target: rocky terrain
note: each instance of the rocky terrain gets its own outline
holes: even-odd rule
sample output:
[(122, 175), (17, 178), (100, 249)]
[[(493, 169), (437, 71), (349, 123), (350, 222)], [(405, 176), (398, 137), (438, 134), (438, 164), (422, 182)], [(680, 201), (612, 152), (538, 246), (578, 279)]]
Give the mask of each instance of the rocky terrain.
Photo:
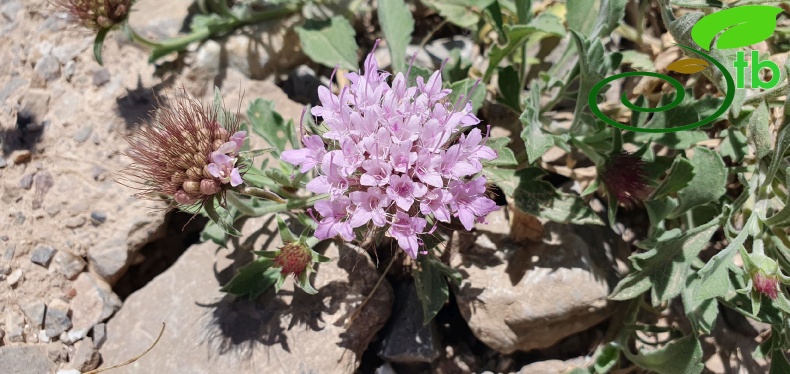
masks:
[[(589, 358), (603, 339), (618, 306), (606, 299), (616, 282), (625, 243), (602, 228), (547, 226), (532, 237), (511, 233), (511, 212), (503, 208), (473, 233), (454, 236), (451, 263), (465, 278), (448, 305), (431, 325), (423, 326), (420, 306), (410, 282), (391, 276), (373, 291), (384, 268), (358, 249), (330, 244), (323, 251), (333, 261), (322, 265), (313, 284), (320, 292), (311, 296), (288, 287), (276, 297), (270, 292), (256, 302), (234, 300), (218, 290), (250, 256), (250, 250), (274, 249), (278, 244), (277, 236), (245, 236), (223, 248), (211, 243), (195, 243), (196, 225), (182, 232), (188, 218), (167, 212), (162, 203), (134, 198), (135, 191), (116, 181), (128, 161), (124, 136), (140, 126), (160, 96), (183, 86), (193, 96), (210, 99), (214, 85), (221, 87), (227, 107), (244, 109), (255, 98), (271, 99), (285, 119), (299, 119), (304, 103), (315, 100), (315, 85), (327, 82), (299, 51), (289, 20), (205, 43), (180, 57), (165, 62), (178, 68), (159, 77), (156, 66), (147, 63), (147, 51), (131, 43), (121, 31), (111, 33), (104, 45), (104, 67), (93, 61), (92, 35), (71, 26), (44, 0), (0, 0), (0, 192), (0, 373), (83, 372), (120, 363), (147, 350), (165, 322), (163, 337), (149, 353), (130, 365), (113, 370), (118, 373), (313, 372), (327, 373), (484, 372), (554, 373), (592, 364)], [(708, 370), (717, 372), (757, 372), (767, 370), (764, 362), (751, 359), (755, 337), (766, 328), (734, 315), (731, 320), (719, 320), (719, 331), (732, 345), (707, 346)], [(138, 1), (130, 20), (138, 31), (153, 39), (176, 35), (182, 27), (192, 1)], [(454, 45), (473, 58), (473, 43), (460, 37), (429, 44), (418, 62), (430, 64)], [(245, 221), (242, 232), (273, 223), (270, 219)], [(350, 318), (370, 298), (357, 318)]]

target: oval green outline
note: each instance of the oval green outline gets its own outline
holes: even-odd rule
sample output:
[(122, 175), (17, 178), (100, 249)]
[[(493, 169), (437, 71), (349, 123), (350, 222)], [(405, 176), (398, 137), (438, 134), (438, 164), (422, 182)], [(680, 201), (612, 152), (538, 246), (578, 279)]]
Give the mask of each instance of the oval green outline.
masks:
[[(727, 85), (727, 91), (721, 107), (713, 114), (697, 122), (678, 127), (660, 129), (642, 128), (622, 124), (604, 115), (598, 106), (597, 100), (597, 96), (599, 92), (605, 85), (614, 80), (630, 76), (651, 76), (660, 78), (671, 83), (677, 90), (677, 86), (672, 81), (680, 83), (672, 77), (663, 74), (650, 72), (627, 72), (608, 77), (596, 84), (591, 90), (588, 96), (588, 103), (594, 115), (608, 124), (620, 129), (630, 131), (648, 133), (668, 133), (694, 129), (709, 123), (713, 121), (726, 112), (734, 100), (735, 92), (735, 83), (732, 76), (723, 64), (705, 53), (680, 44), (675, 44), (680, 47), (692, 52), (700, 55), (715, 65), (722, 73), (725, 78)], [(629, 109), (644, 113), (646, 112), (653, 113), (671, 109), (679, 104), (677, 98), (671, 103), (658, 108), (642, 108), (632, 104), (623, 95), (621, 101), (629, 102), (630, 106), (625, 104)], [(682, 100), (685, 90), (681, 89), (682, 94), (677, 95)]]

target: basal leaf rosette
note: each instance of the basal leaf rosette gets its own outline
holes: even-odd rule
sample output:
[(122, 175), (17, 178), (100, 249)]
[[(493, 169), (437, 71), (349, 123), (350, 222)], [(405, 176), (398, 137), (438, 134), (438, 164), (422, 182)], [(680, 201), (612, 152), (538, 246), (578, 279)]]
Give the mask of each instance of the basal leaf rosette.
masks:
[(304, 149), (283, 151), (282, 160), (299, 167), (302, 174), (314, 169), (318, 175), (307, 184), (306, 189), (317, 194), (328, 194), (328, 198), (315, 204), (317, 226), (315, 236), (322, 240), (338, 236), (350, 242), (362, 233), (384, 233), (397, 241), (400, 248), (413, 258), (425, 251), (422, 236), (433, 232), (438, 222), (449, 222), (456, 217), (468, 231), (477, 222), (484, 222), (486, 215), (498, 208), (494, 201), (485, 196), (487, 180), (481, 174), (483, 161), (497, 158), (497, 152), (485, 145), (488, 135), (484, 137), (480, 129), (464, 130), (481, 123), (472, 111), (472, 105), (468, 98), (462, 96), (454, 103), (448, 101), (451, 90), (442, 88), (441, 70), (434, 72), (426, 82), (422, 77), (416, 77), (416, 85), (410, 86), (406, 78), (409, 74), (398, 73), (389, 84), (390, 74), (379, 70), (372, 51), (365, 60), (364, 72), (347, 74), (350, 85), (343, 87), (336, 96), (326, 87), (319, 87), (320, 105), (311, 109), (311, 113), (323, 121), (320, 134), (303, 134)]

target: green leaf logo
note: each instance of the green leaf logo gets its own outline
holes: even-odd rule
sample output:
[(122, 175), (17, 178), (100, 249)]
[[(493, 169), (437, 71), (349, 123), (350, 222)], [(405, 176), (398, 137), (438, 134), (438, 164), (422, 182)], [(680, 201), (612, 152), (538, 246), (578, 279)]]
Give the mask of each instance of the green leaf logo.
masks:
[(715, 47), (719, 49), (728, 49), (744, 47), (758, 43), (770, 37), (776, 29), (776, 17), (782, 10), (776, 7), (755, 5), (732, 8), (717, 12), (704, 17), (697, 22), (692, 29), (691, 34), (692, 39), (703, 49), (710, 50), (715, 37), (721, 33)]

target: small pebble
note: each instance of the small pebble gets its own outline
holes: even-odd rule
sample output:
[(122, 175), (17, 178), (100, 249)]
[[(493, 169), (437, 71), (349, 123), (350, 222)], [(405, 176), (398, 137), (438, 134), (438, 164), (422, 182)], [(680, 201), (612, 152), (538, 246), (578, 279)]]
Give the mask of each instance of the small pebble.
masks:
[(45, 210), (50, 217), (53, 217), (59, 213), (60, 213), (61, 209), (62, 208), (58, 205), (50, 205), (45, 208)]
[(4, 241), (4, 242), (9, 240), (9, 237), (7, 235), (4, 235), (0, 236), (0, 241)]
[(19, 182), (19, 186), (24, 189), (28, 190), (32, 187), (33, 183), (33, 180), (35, 173), (30, 173), (25, 175), (21, 178)]
[(10, 274), (11, 273), (11, 269), (9, 264), (3, 263), (1, 264), (0, 265), (0, 276), (4, 277)]
[(106, 327), (105, 323), (99, 323), (93, 327), (93, 340), (97, 348), (100, 348), (106, 340)]
[(94, 72), (92, 80), (94, 85), (96, 86), (100, 86), (108, 82), (109, 82), (110, 78), (111, 78), (110, 73), (106, 68), (102, 68)]
[(86, 126), (81, 129), (74, 134), (72, 138), (76, 141), (76, 142), (81, 143), (85, 142), (90, 136), (92, 133), (92, 127), (88, 126)]
[(67, 62), (63, 69), (63, 72), (65, 77), (67, 81), (70, 81), (73, 75), (75, 74), (76, 70), (76, 63), (72, 60)]
[(91, 218), (93, 226), (97, 226), (106, 222), (107, 218), (107, 216), (105, 212), (101, 211), (95, 211), (91, 213)]
[(39, 301), (28, 304), (24, 308), (23, 306), (23, 311), (26, 317), (29, 324), (37, 328), (39, 328), (43, 325), (46, 308), (46, 303)]
[(17, 225), (21, 225), (25, 223), (26, 219), (25, 215), (23, 213), (19, 212), (17, 212), (15, 218), (15, 224)]
[(48, 267), (49, 263), (54, 255), (55, 249), (51, 247), (47, 246), (39, 246), (32, 252), (30, 261), (34, 263), (43, 267)]
[(7, 330), (8, 334), (8, 340), (11, 342), (20, 343), (24, 343), (25, 341), (23, 331), (23, 327), (21, 326), (12, 326)]
[(17, 284), (23, 277), (23, 273), (21, 269), (17, 269), (11, 273), (6, 280), (9, 284), (9, 285), (13, 286)]
[(71, 279), (75, 278), (85, 267), (85, 262), (82, 258), (65, 251), (59, 251), (55, 256), (55, 262), (58, 266), (59, 271), (63, 274), (66, 278)]
[(69, 306), (66, 302), (60, 299), (53, 299), (48, 305), (44, 322), (46, 334), (48, 337), (53, 338), (58, 336), (72, 327), (72, 322), (68, 316)]
[(17, 150), (12, 152), (10, 157), (13, 163), (16, 165), (24, 163), (30, 161), (32, 157), (32, 153), (28, 150)]
[(32, 203), (33, 210), (41, 208), (42, 203), (45, 196), (54, 184), (54, 180), (51, 174), (47, 171), (43, 171), (36, 174), (34, 178), (35, 194)]
[(5, 158), (1, 157), (0, 158), (0, 168), (5, 168), (7, 166), (7, 162)]
[(3, 260), (10, 262), (14, 258), (16, 246), (14, 245), (11, 245), (7, 246), (3, 255)]
[(75, 216), (77, 217), (72, 217), (66, 220), (65, 219), (64, 225), (68, 228), (73, 229), (78, 228), (84, 225), (86, 221), (86, 220), (84, 216)]
[(104, 180), (104, 174), (107, 170), (99, 166), (93, 166), (92, 169), (92, 175), (94, 180), (96, 181), (100, 181)]
[(50, 337), (47, 336), (45, 330), (40, 330), (38, 335), (39, 341), (46, 343), (50, 341)]

